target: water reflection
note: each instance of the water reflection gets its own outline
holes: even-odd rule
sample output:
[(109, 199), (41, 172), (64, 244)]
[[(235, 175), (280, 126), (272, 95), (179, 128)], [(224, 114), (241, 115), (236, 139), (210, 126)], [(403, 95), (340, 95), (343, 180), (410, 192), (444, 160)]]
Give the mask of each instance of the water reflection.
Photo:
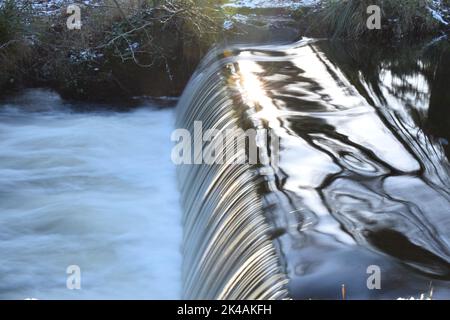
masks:
[[(251, 61), (238, 61), (238, 66), (252, 84), (245, 88), (253, 98), (252, 104), (273, 106), (271, 114), (283, 125), (274, 128), (281, 141), (280, 169), (273, 182), (277, 186), (265, 194), (267, 214), (278, 227), (286, 231), (279, 239), (290, 278), (291, 294), (296, 298), (338, 298), (341, 284), (346, 283), (350, 298), (393, 298), (403, 295), (414, 295), (426, 291), (432, 280), (437, 298), (450, 297), (450, 210), (448, 146), (449, 111), (450, 97), (448, 90), (450, 51), (446, 42), (414, 47), (376, 48), (348, 43), (320, 42), (288, 47), (269, 47), (258, 50), (243, 50), (239, 56), (252, 56)], [(371, 264), (379, 265), (383, 272), (382, 290), (369, 291), (366, 286), (367, 268)]]

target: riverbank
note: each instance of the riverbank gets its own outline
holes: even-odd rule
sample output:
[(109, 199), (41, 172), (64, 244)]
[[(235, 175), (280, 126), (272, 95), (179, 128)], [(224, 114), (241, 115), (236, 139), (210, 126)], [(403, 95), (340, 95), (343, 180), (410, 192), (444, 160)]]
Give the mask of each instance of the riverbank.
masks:
[(55, 90), (67, 100), (110, 101), (126, 100), (138, 96), (179, 96), (203, 56), (212, 46), (223, 43), (242, 42), (290, 42), (305, 36), (313, 37), (387, 42), (441, 36), (448, 29), (449, 13), (449, 1), (410, 1), (411, 7), (395, 5), (389, 0), (375, 0), (382, 7), (383, 29), (371, 32), (360, 26), (365, 24), (364, 15), (365, 1), (347, 1), (344, 6), (335, 0), (279, 1), (250, 0), (218, 1), (171, 0), (167, 1), (111, 0), (91, 0), (78, 4), (81, 11), (81, 29), (69, 30), (67, 26), (67, 7), (73, 1), (59, 0), (35, 2), (6, 0), (0, 2), (0, 95), (7, 95), (24, 88), (35, 87), (46, 87)]
[(138, 7), (135, 1), (127, 1), (126, 5), (121, 1), (89, 1), (79, 5), (81, 13), (81, 29), (68, 30), (67, 22), (71, 15), (66, 13), (68, 1), (56, 1), (52, 7), (40, 7), (8, 0), (4, 1), (0, 15), (0, 24), (5, 26), (0, 36), (1, 49), (0, 58), (0, 78), (2, 93), (25, 87), (50, 87), (67, 99), (101, 101), (113, 101), (141, 95), (168, 96), (179, 94), (203, 55), (217, 41), (217, 35), (221, 30), (220, 19), (215, 11), (208, 7), (196, 6), (192, 0), (167, 1), (161, 5), (154, 5), (148, 2), (143, 3)]

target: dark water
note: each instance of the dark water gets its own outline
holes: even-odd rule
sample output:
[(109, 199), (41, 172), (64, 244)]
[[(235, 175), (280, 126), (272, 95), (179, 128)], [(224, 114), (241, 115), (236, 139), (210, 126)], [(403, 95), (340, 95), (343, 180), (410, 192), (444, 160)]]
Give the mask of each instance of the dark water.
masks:
[[(305, 41), (286, 46), (240, 47), (211, 54), (203, 63), (181, 100), (178, 115), (179, 120), (209, 118), (212, 127), (223, 128), (225, 118), (235, 117), (237, 125), (264, 126), (272, 129), (280, 139), (281, 150), (279, 164), (270, 176), (260, 176), (256, 167), (249, 171), (261, 180), (250, 179), (239, 181), (243, 189), (249, 184), (259, 189), (258, 196), (253, 195), (248, 199), (261, 203), (262, 211), (281, 264), (288, 276), (289, 296), (298, 299), (340, 299), (342, 284), (346, 289), (348, 299), (416, 297), (433, 289), (433, 298), (450, 298), (450, 210), (449, 145), (450, 97), (448, 82), (450, 78), (450, 44), (445, 40), (416, 44), (399, 45), (383, 48), (360, 44)], [(212, 178), (204, 181), (206, 188), (191, 182), (186, 198), (195, 198), (200, 208), (209, 207), (211, 219), (226, 213), (215, 205), (212, 188), (218, 179), (226, 180), (237, 168), (219, 168)], [(381, 290), (369, 290), (367, 286), (367, 270), (371, 265), (381, 269)], [(221, 194), (228, 201), (233, 202), (233, 195)], [(198, 176), (213, 169), (198, 169)], [(203, 262), (198, 261), (200, 271)], [(245, 248), (251, 252), (256, 248)]]
[[(282, 149), (280, 169), (276, 177), (277, 214), (287, 232), (280, 240), (291, 280), (290, 287), (293, 298), (339, 298), (341, 285), (345, 284), (349, 298), (395, 298), (401, 296), (417, 296), (433, 287), (436, 298), (450, 298), (450, 227), (448, 141), (449, 137), (450, 101), (448, 82), (450, 78), (450, 55), (448, 43), (414, 46), (401, 46), (381, 49), (359, 44), (319, 42), (315, 44), (295, 49), (288, 53), (293, 56), (277, 61), (257, 61), (266, 92), (276, 107), (274, 123), (279, 127)], [(381, 290), (368, 290), (366, 283), (368, 265), (380, 266), (381, 272)]]

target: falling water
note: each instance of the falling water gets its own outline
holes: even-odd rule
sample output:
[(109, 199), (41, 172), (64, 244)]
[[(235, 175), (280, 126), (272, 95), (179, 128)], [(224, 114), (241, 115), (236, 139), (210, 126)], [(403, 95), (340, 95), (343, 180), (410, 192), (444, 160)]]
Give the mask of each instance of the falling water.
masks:
[[(274, 244), (270, 239), (271, 227), (264, 215), (259, 189), (262, 183), (254, 168), (248, 164), (232, 165), (226, 163), (214, 165), (184, 165), (179, 167), (178, 176), (185, 213), (183, 221), (184, 230), (183, 251), (183, 280), (185, 297), (192, 299), (279, 299), (287, 297), (286, 278), (281, 266)], [(215, 63), (215, 57), (217, 52), (213, 51), (206, 59), (180, 99), (177, 111), (177, 128), (186, 128), (192, 131), (194, 120), (202, 120), (204, 128), (233, 132), (243, 127), (241, 113), (227, 85), (227, 78), (217, 71), (226, 64), (226, 59)], [(237, 152), (246, 152), (241, 149)], [(238, 153), (236, 157), (243, 155)]]
[[(252, 47), (239, 46), (210, 53), (194, 76), (179, 103), (177, 113), (177, 127), (192, 130), (194, 120), (202, 120), (205, 129), (268, 127), (280, 138), (280, 161), (269, 175), (261, 173), (261, 167), (249, 165), (183, 165), (177, 170), (184, 208), (183, 291), (187, 298), (340, 298), (341, 284), (346, 286), (349, 298), (392, 298), (417, 295), (433, 286), (437, 298), (450, 296), (450, 211), (448, 145), (448, 113), (443, 106), (449, 102), (444, 83), (448, 77), (449, 52), (433, 45), (411, 49), (389, 48), (381, 51), (362, 45), (334, 44), (306, 40), (295, 44)], [(382, 288), (370, 291), (366, 281), (368, 266), (378, 266), (382, 272)], [(443, 114), (436, 117), (436, 108)]]

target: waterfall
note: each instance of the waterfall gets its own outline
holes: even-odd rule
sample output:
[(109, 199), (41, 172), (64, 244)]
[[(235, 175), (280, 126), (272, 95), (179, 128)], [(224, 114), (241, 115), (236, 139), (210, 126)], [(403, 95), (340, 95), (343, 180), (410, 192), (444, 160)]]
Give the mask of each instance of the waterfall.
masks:
[[(249, 164), (230, 164), (226, 162), (222, 164), (185, 164), (178, 167), (178, 177), (184, 211), (183, 266), (184, 298), (191, 299), (282, 299), (288, 297), (287, 278), (280, 256), (270, 234), (274, 232), (274, 226), (265, 215), (263, 208), (263, 200), (259, 190), (264, 187), (266, 178), (262, 173), (263, 167)], [(232, 79), (238, 80), (239, 72), (234, 69), (237, 59), (235, 54), (231, 55), (232, 50), (223, 50), (215, 49), (207, 56), (189, 83), (177, 107), (177, 128), (185, 128), (194, 134), (194, 121), (202, 121), (203, 127), (227, 134), (250, 128), (262, 128), (264, 124), (253, 121), (247, 115), (253, 112)], [(245, 150), (239, 149), (234, 157), (245, 157)], [(245, 138), (237, 135), (242, 143)], [(232, 147), (229, 142), (223, 148)], [(265, 156), (270, 158), (270, 149)], [(207, 145), (203, 143), (203, 149), (208, 149)], [(195, 154), (194, 158), (198, 160), (199, 154)], [(195, 135), (193, 139), (203, 139)]]
[[(342, 284), (351, 289), (352, 297), (373, 297), (394, 298), (419, 289), (431, 281), (444, 294), (448, 288), (449, 268), (448, 161), (445, 154), (445, 143), (431, 135), (426, 123), (428, 115), (443, 96), (441, 79), (430, 77), (437, 64), (432, 55), (419, 56), (419, 62), (406, 56), (404, 69), (394, 69), (399, 63), (391, 56), (375, 59), (360, 49), (335, 50), (336, 44), (320, 41), (303, 40), (294, 44), (251, 47), (240, 46), (214, 50), (207, 55), (192, 78), (178, 104), (176, 128), (185, 128), (195, 146), (187, 152), (194, 164), (178, 165), (177, 172), (183, 210), (183, 258), (182, 276), (184, 299), (294, 299), (337, 298)], [(262, 147), (256, 135), (253, 142), (261, 147), (257, 164), (203, 163), (205, 153), (221, 161), (223, 154), (210, 152), (214, 147), (213, 139), (205, 133), (210, 128), (226, 136), (240, 130), (268, 129), (272, 134)], [(373, 264), (383, 270), (384, 291), (367, 290), (367, 268)], [(226, 139), (222, 146), (226, 155), (234, 144)], [(245, 150), (238, 150), (234, 158), (249, 157)], [(402, 277), (402, 286), (395, 285), (398, 277)], [(240, 144), (247, 138), (238, 135)], [(203, 130), (196, 130), (199, 120)]]

